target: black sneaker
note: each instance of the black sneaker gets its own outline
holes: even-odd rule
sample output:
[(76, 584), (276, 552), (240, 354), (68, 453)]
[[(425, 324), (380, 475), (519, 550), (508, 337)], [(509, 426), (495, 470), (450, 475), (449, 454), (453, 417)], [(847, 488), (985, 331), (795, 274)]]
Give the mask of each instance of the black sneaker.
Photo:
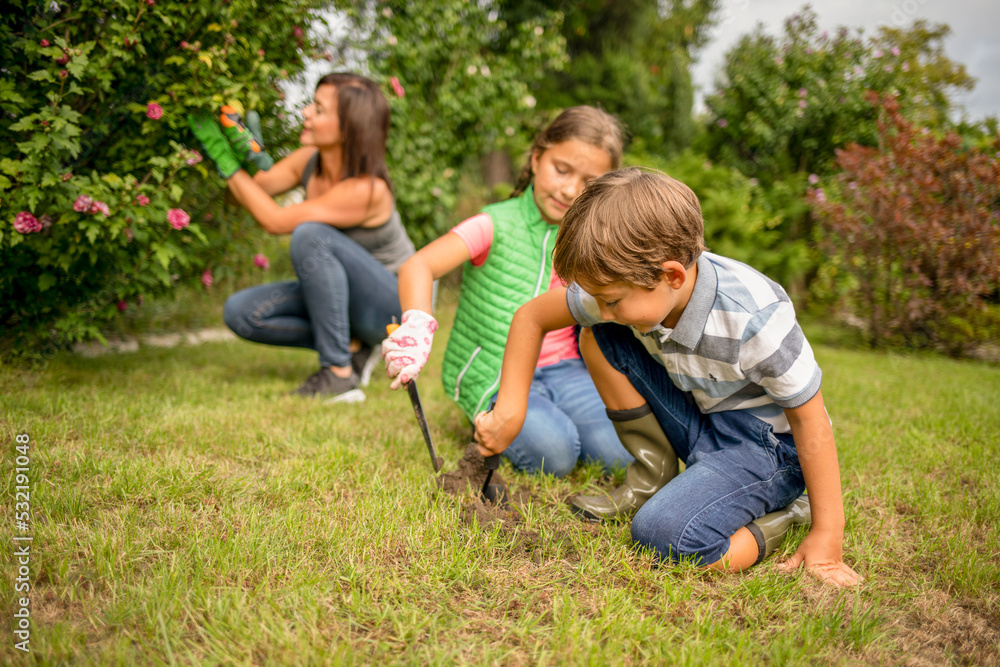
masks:
[(342, 378), (336, 375), (328, 367), (322, 367), (308, 378), (301, 386), (291, 393), (302, 396), (324, 398), (326, 403), (336, 403), (343, 402), (348, 403), (365, 401), (365, 394), (359, 387), (359, 376), (353, 372), (349, 378)]
[(363, 344), (361, 349), (352, 355), (351, 365), (354, 372), (359, 376), (359, 387), (366, 387), (370, 383), (371, 375), (378, 364), (382, 361), (381, 354), (381, 345), (377, 344), (373, 347)]

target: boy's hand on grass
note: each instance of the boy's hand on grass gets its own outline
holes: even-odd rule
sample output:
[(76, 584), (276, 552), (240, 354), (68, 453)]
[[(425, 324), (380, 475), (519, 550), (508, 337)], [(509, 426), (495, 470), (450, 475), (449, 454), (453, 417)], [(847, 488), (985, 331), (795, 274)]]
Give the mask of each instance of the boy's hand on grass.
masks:
[(474, 419), (475, 435), (479, 453), (485, 457), (502, 453), (519, 433), (523, 425), (524, 415), (519, 417), (507, 415), (495, 407), (492, 411), (479, 413)]
[(797, 569), (804, 563), (807, 571), (824, 582), (839, 587), (858, 586), (863, 578), (842, 560), (842, 540), (836, 536), (828, 536), (813, 529), (806, 537), (791, 558), (777, 566), (780, 571), (789, 573)]

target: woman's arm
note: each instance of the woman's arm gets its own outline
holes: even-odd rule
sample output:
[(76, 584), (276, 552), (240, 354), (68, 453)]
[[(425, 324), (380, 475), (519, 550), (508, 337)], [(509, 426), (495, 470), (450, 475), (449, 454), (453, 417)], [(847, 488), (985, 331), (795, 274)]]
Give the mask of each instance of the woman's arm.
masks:
[(301, 184), (301, 180), (305, 167), (309, 160), (318, 150), (313, 147), (301, 147), (277, 162), (267, 171), (259, 171), (253, 176), (253, 180), (270, 196), (278, 195), (293, 189)]
[(290, 233), (302, 222), (321, 222), (340, 228), (348, 228), (362, 226), (376, 226), (386, 221), (392, 212), (393, 199), (387, 184), (382, 179), (358, 177), (340, 181), (319, 197), (286, 207), (279, 206), (265, 190), (244, 170), (239, 170), (228, 181), (230, 190), (239, 203), (245, 207), (265, 230), (272, 234)]
[(790, 424), (808, 492), (812, 518), (812, 528), (793, 556), (781, 566), (787, 570), (795, 569), (804, 562), (807, 569), (821, 579), (839, 586), (857, 585), (860, 581), (859, 575), (842, 561), (842, 545), (845, 526), (838, 458), (832, 429), (822, 396), (820, 392), (800, 407), (784, 410)]
[(404, 262), (398, 272), (398, 280), (401, 311), (415, 309), (428, 313), (432, 313), (432, 303), (433, 281), (443, 276), (470, 259), (471, 255), (465, 243), (457, 234), (449, 232), (424, 247)]

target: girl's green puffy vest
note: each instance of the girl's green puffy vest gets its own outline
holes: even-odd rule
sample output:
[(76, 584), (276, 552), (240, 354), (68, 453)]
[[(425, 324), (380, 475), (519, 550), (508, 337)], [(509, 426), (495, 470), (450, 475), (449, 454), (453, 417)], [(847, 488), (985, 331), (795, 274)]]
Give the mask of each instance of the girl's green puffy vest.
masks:
[(487, 260), (481, 267), (473, 267), (468, 261), (463, 268), (462, 285), (458, 308), (444, 358), (442, 377), (446, 393), (456, 401), (470, 420), (479, 412), (488, 408), (489, 399), (497, 391), (504, 349), (511, 321), (516, 310), (527, 301), (548, 290), (551, 277), (553, 249), (558, 229), (558, 225), (549, 225), (543, 220), (533, 198), (533, 188), (529, 188), (519, 197), (484, 207), (483, 212), (489, 214), (493, 223), (493, 239)]

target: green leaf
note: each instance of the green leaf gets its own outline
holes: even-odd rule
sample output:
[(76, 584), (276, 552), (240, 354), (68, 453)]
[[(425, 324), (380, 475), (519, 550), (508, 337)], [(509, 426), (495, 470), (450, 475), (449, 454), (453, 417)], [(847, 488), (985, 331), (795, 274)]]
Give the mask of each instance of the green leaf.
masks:
[(48, 70), (36, 70), (28, 75), (29, 79), (36, 81), (55, 82), (55, 78), (52, 73)]
[(38, 285), (39, 291), (44, 292), (46, 291), (56, 284), (57, 280), (55, 276), (48, 272), (40, 274), (38, 281)]

